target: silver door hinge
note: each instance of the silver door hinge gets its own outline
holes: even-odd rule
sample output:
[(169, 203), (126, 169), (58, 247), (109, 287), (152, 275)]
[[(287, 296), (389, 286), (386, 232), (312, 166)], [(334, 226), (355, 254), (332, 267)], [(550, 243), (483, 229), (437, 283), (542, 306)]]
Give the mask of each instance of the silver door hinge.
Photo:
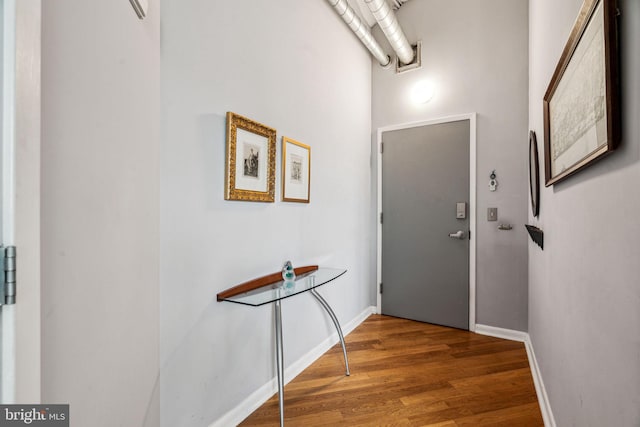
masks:
[(380, 144), (380, 153), (382, 154), (384, 150), (384, 144), (382, 141)]
[(384, 223), (383, 222), (383, 214), (381, 211), (380, 215), (380, 219), (378, 220), (380, 220), (380, 224)]
[(0, 285), (0, 305), (10, 305), (15, 304), (16, 300), (16, 250), (15, 246), (4, 247), (0, 246), (0, 262), (2, 266), (3, 275), (2, 276), (3, 279)]
[(380, 283), (380, 294), (384, 293), (383, 292), (383, 283)]

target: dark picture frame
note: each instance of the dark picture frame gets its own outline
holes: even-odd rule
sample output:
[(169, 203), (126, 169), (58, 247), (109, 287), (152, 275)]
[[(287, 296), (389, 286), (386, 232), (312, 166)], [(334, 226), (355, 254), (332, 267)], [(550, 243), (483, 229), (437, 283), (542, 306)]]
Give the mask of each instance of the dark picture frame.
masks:
[(232, 200), (266, 202), (275, 202), (276, 138), (276, 130), (267, 126), (232, 112), (227, 112), (227, 128), (225, 176), (225, 200)]
[(612, 152), (619, 145), (620, 133), (619, 83), (617, 36), (617, 15), (616, 0), (585, 0), (543, 99), (545, 163), (545, 185), (550, 186), (572, 175)]
[(530, 131), (529, 136), (529, 170), (530, 192), (533, 217), (538, 217), (540, 206), (539, 207), (540, 199), (540, 188), (539, 165), (537, 139), (534, 131)]

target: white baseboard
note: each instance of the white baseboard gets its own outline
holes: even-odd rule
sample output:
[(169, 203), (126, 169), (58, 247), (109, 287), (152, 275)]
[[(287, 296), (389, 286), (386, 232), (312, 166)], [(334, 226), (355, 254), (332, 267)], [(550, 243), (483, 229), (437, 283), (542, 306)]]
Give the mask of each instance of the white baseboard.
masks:
[[(273, 378), (254, 392), (238, 405), (213, 423), (208, 427), (225, 427), (237, 425), (252, 413), (277, 392), (277, 378)], [(340, 340), (336, 331), (334, 333), (302, 357), (285, 369), (284, 376), (285, 385), (308, 367)], [(372, 314), (376, 314), (376, 307), (371, 305), (353, 319), (342, 326), (342, 331), (345, 336), (351, 332)]]
[(475, 332), (479, 334), (499, 338), (515, 341), (521, 342), (525, 342), (528, 338), (528, 334), (525, 332), (508, 329), (501, 328), (485, 325), (480, 324), (476, 324)]
[(529, 334), (527, 334), (525, 345), (537, 395), (542, 414), (545, 427), (556, 427), (555, 419), (554, 419), (549, 400), (544, 384)]
[(528, 358), (536, 392), (545, 427), (556, 427), (556, 425), (551, 408), (548, 397), (530, 338), (529, 334), (525, 332), (477, 324), (475, 332), (479, 334), (516, 341), (524, 343)]

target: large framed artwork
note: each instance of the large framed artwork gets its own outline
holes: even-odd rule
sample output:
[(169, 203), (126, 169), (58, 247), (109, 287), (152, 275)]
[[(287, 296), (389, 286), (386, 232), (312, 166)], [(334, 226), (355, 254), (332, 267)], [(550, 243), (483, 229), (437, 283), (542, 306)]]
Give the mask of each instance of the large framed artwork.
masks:
[(225, 187), (225, 200), (236, 200), (266, 202), (274, 202), (275, 198), (276, 130), (232, 112), (227, 112), (227, 121), (226, 162)]
[(620, 120), (618, 78), (617, 17), (615, 0), (585, 0), (544, 97), (545, 169), (545, 185), (549, 186), (566, 178), (613, 151), (619, 142), (620, 134)]
[(309, 203), (310, 199), (310, 167), (311, 161), (310, 150), (310, 146), (304, 144), (289, 138), (283, 136), (282, 141), (282, 201), (293, 202)]

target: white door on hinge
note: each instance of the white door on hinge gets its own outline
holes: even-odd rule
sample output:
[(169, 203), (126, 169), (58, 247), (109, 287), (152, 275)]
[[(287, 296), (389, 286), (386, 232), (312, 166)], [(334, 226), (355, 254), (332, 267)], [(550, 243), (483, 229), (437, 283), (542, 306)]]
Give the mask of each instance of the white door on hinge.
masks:
[[(2, 25), (1, 38), (2, 57), (0, 94), (1, 98), (1, 110), (2, 140), (0, 154), (1, 181), (0, 216), (1, 220), (0, 239), (2, 246), (14, 246), (15, 166), (15, 0), (2, 0), (1, 5), (1, 21)], [(11, 403), (15, 402), (16, 379), (15, 374), (16, 354), (15, 349), (16, 326), (15, 305), (3, 305), (5, 301), (0, 301), (3, 304), (0, 308), (0, 403)], [(0, 284), (4, 288), (4, 279)], [(4, 276), (2, 271), (0, 277)]]

